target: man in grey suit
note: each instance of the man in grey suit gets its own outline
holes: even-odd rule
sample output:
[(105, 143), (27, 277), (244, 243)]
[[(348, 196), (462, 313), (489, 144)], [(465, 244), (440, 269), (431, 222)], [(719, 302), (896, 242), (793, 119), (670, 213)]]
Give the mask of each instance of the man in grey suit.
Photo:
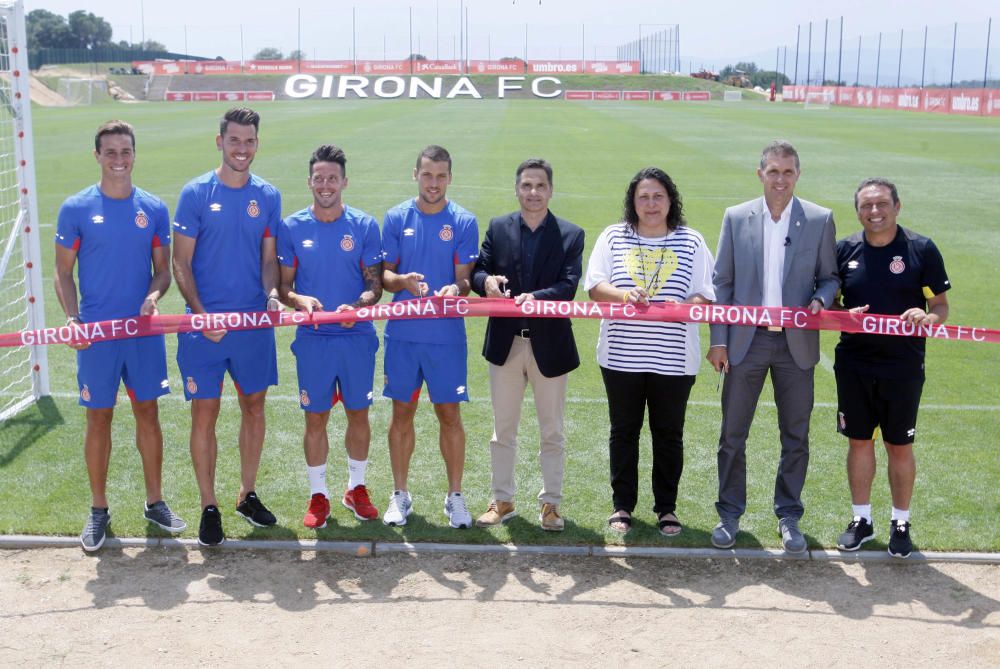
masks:
[[(715, 547), (726, 549), (735, 545), (740, 518), (746, 509), (746, 442), (765, 378), (770, 371), (778, 418), (781, 447), (774, 492), (774, 510), (779, 520), (778, 528), (786, 553), (804, 553), (807, 544), (797, 524), (803, 513), (801, 494), (808, 466), (808, 431), (813, 402), (814, 367), (819, 359), (819, 335), (817, 331), (771, 327), (712, 325), (708, 359), (717, 372), (727, 372), (722, 393), (722, 421), (718, 456), (719, 496), (716, 505), (720, 520), (710, 539)], [(831, 211), (794, 196), (793, 191), (801, 170), (796, 149), (787, 142), (775, 141), (763, 149), (758, 172), (765, 196), (727, 209), (723, 221), (713, 277), (718, 304), (808, 308), (813, 314), (832, 304), (839, 286), (836, 261), (834, 223)]]

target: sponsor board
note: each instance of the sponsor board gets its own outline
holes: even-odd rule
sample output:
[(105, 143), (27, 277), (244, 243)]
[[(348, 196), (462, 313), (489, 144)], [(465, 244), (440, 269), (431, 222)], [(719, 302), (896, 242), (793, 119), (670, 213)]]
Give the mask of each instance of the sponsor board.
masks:
[(896, 88), (792, 86), (784, 86), (782, 96), (784, 101), (795, 102), (804, 101), (809, 94), (822, 93), (835, 104), (856, 107), (920, 111), (936, 113), (968, 115), (1000, 115), (1000, 89), (990, 89)]
[(569, 100), (594, 100), (594, 91), (576, 90), (567, 90), (564, 95), (564, 99)]
[(275, 94), (271, 91), (199, 91), (195, 92), (187, 91), (168, 91), (165, 95), (165, 100), (173, 102), (208, 101), (225, 101), (229, 102), (246, 101), (271, 101), (275, 99)]
[(623, 91), (622, 94), (624, 100), (643, 100), (647, 101), (651, 99), (651, 91)]
[(530, 74), (579, 74), (585, 71), (584, 61), (537, 61), (533, 60), (527, 62), (527, 72)]
[(653, 94), (653, 99), (659, 101), (678, 101), (682, 99), (680, 91), (655, 91)]
[(622, 91), (594, 91), (594, 100), (620, 100), (622, 97)]
[(686, 91), (682, 93), (682, 99), (685, 101), (707, 101), (711, 100), (711, 93), (708, 91)]

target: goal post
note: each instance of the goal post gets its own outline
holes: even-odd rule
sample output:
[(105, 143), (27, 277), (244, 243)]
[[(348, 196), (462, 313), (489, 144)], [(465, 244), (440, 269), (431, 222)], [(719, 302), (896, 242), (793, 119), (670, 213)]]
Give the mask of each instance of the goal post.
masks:
[(807, 91), (803, 105), (803, 109), (824, 110), (829, 109), (834, 100), (835, 95), (833, 91), (824, 90), (818, 91)]
[[(23, 0), (0, 1), (0, 332), (13, 332), (44, 327), (44, 295), (38, 222), (30, 96), (30, 77), (28, 64)], [(0, 349), (0, 423), (49, 393), (47, 354), (44, 345)]]

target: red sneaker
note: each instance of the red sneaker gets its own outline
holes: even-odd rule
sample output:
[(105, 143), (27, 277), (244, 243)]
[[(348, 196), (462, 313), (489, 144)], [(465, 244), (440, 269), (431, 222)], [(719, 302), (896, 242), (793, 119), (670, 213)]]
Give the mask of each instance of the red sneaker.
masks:
[(328, 499), (321, 493), (312, 494), (307, 512), (304, 517), (303, 522), (304, 526), (308, 528), (317, 529), (325, 528), (327, 524), (327, 519), (330, 514), (330, 505)]
[(346, 491), (342, 499), (342, 504), (353, 512), (356, 518), (363, 521), (374, 519), (379, 517), (379, 510), (371, 503), (367, 489), (364, 485), (359, 485), (353, 489)]

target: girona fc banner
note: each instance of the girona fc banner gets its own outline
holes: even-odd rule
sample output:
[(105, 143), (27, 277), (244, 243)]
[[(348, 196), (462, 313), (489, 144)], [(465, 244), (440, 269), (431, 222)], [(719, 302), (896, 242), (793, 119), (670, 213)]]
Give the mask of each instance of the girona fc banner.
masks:
[(838, 331), (882, 335), (921, 337), (957, 341), (1000, 343), (1000, 331), (977, 327), (936, 325), (914, 326), (893, 316), (842, 311), (822, 311), (815, 315), (803, 308), (769, 307), (660, 303), (644, 306), (616, 303), (528, 300), (517, 306), (510, 298), (434, 297), (378, 304), (344, 312), (312, 312), (292, 311), (165, 315), (120, 319), (4, 334), (0, 334), (0, 347), (63, 344), (121, 339), (171, 333), (213, 330), (244, 330), (296, 325), (311, 326), (320, 324), (397, 319), (423, 319), (469, 317), (574, 318), (705, 323), (743, 326)]

